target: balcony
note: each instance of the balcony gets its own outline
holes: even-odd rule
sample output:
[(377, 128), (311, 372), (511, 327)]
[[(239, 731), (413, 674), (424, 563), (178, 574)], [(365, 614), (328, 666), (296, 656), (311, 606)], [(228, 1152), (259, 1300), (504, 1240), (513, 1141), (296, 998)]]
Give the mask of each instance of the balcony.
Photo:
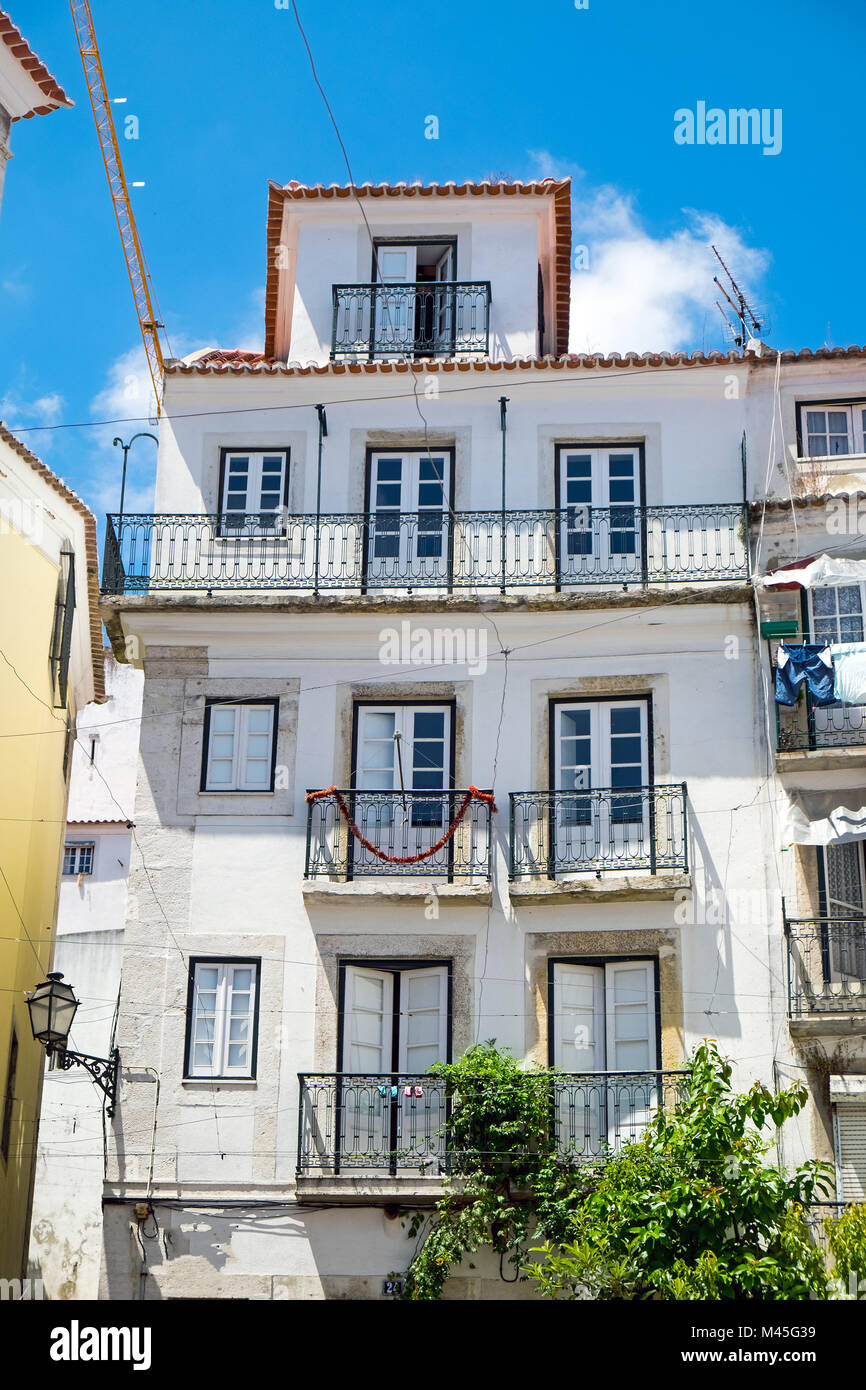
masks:
[[(431, 1075), (300, 1074), (298, 1175), (363, 1176), (436, 1176), (459, 1172), (465, 1166), (461, 1154), (450, 1147), (448, 1132), (449, 1102), (444, 1079)], [(688, 1071), (659, 1071), (643, 1073), (603, 1072), (574, 1075), (550, 1075), (551, 1116), (561, 1157), (571, 1163), (597, 1163), (642, 1136), (653, 1115), (662, 1107), (669, 1110), (687, 1097)]]
[(333, 322), (331, 359), (369, 360), (414, 357), (451, 357), (467, 354), (488, 355), (491, 291), (489, 282), (426, 281), (417, 283), (333, 285)]
[(745, 581), (749, 574), (744, 508), (739, 504), (648, 507), (576, 507), (554, 510), (448, 512), (442, 510), (345, 514), (130, 514), (107, 517), (102, 588), (108, 594), (150, 593), (165, 590), (252, 590), (358, 594), (431, 591), (438, 593), (530, 590), (571, 591), (585, 587)]
[(789, 1015), (792, 1020), (810, 1019), (831, 1024), (852, 1024), (852, 1015), (866, 1016), (866, 917), (854, 915), (788, 919), (783, 907), (783, 922), (787, 948)]
[(489, 802), (470, 799), (452, 834), (448, 833), (469, 794), (465, 789), (410, 791), (374, 791), (346, 789), (308, 802), (305, 878), (349, 882), (360, 877), (384, 879), (443, 878), (448, 882), (490, 880), (492, 847)]
[(829, 753), (835, 750), (866, 749), (866, 706), (839, 704), (815, 707), (807, 690), (794, 706), (776, 705), (777, 751), (781, 753), (816, 751)]
[(542, 878), (553, 880), (578, 875), (630, 874), (647, 871), (651, 877), (666, 871), (688, 872), (688, 855), (686, 813), (687, 788), (685, 783), (668, 786), (636, 787), (625, 789), (602, 788), (583, 791), (529, 791), (510, 794), (511, 880)]

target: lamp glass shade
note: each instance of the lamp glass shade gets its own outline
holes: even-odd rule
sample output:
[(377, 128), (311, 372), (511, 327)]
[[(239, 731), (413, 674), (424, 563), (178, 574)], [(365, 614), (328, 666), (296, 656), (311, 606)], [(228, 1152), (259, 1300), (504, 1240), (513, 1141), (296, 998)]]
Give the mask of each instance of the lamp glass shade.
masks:
[(32, 1031), (35, 1040), (47, 1046), (65, 1046), (78, 1004), (71, 986), (62, 982), (59, 976), (55, 975), (38, 986), (28, 1001)]

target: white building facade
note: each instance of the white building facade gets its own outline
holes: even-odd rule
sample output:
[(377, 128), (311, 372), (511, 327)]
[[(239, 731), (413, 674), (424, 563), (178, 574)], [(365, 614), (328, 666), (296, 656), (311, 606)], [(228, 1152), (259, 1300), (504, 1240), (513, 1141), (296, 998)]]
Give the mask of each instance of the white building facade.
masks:
[[(109, 650), (105, 655), (105, 702), (86, 705), (78, 716), (71, 762), (68, 809), (53, 965), (73, 987), (80, 1003), (73, 1022), (76, 1049), (91, 1056), (107, 1058), (114, 1044), (123, 955), (123, 930), (126, 915), (143, 682), (143, 673), (128, 663), (119, 664)], [(45, 1297), (56, 1301), (98, 1298), (105, 1161), (105, 1096), (83, 1068), (46, 1070), (42, 1096), (30, 1244), (31, 1276), (41, 1279)]]
[[(750, 574), (747, 513), (759, 467), (745, 441), (772, 407), (774, 355), (568, 357), (569, 181), (534, 184), (270, 188), (265, 354), (211, 352), (168, 365), (154, 515), (111, 519), (104, 562), (104, 617), (116, 651), (144, 668), (145, 687), (120, 1009), (121, 1098), (108, 1149), (101, 1297), (377, 1298), (414, 1249), (396, 1212), (432, 1206), (447, 1171), (442, 1090), (427, 1069), (485, 1039), (566, 1072), (558, 1141), (577, 1162), (624, 1143), (654, 1106), (675, 1095), (692, 1046), (710, 1035), (735, 1062), (738, 1082), (773, 1081), (790, 1042), (764, 662)], [(481, 1257), (451, 1278), (446, 1297), (527, 1297)], [(743, 924), (717, 902), (759, 905)]]

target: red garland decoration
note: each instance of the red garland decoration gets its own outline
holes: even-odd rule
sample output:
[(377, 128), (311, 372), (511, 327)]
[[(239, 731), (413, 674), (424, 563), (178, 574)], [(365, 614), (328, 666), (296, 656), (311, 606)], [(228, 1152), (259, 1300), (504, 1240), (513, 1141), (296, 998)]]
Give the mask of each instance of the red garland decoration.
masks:
[(471, 802), (475, 800), (488, 805), (493, 814), (497, 811), (492, 793), (481, 792), (474, 786), (469, 787), (461, 804), (444, 835), (428, 850), (412, 856), (390, 856), (379, 850), (363, 835), (351, 816), (342, 794), (334, 784), (320, 791), (307, 793), (305, 801), (309, 804), (332, 795), (350, 830), (357, 840), (371, 853), (383, 862), (398, 864), (410, 864), (422, 861), (434, 855), (448, 843), (455, 833)]

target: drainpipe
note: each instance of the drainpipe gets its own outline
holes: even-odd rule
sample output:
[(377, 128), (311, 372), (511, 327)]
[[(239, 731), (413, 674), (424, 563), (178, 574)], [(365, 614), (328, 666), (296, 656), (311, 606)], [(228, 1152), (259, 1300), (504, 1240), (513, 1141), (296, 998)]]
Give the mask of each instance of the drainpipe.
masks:
[(314, 574), (314, 594), (318, 595), (319, 580), (320, 536), (321, 498), (323, 442), (323, 438), (327, 437), (327, 423), (325, 405), (320, 403), (315, 406), (318, 418), (317, 490)]
[(499, 399), (500, 411), (500, 422), (502, 453), (501, 468), (501, 592), (505, 594), (506, 586), (506, 473), (507, 453), (506, 449), (507, 429), (507, 405), (509, 398), (502, 395)]

